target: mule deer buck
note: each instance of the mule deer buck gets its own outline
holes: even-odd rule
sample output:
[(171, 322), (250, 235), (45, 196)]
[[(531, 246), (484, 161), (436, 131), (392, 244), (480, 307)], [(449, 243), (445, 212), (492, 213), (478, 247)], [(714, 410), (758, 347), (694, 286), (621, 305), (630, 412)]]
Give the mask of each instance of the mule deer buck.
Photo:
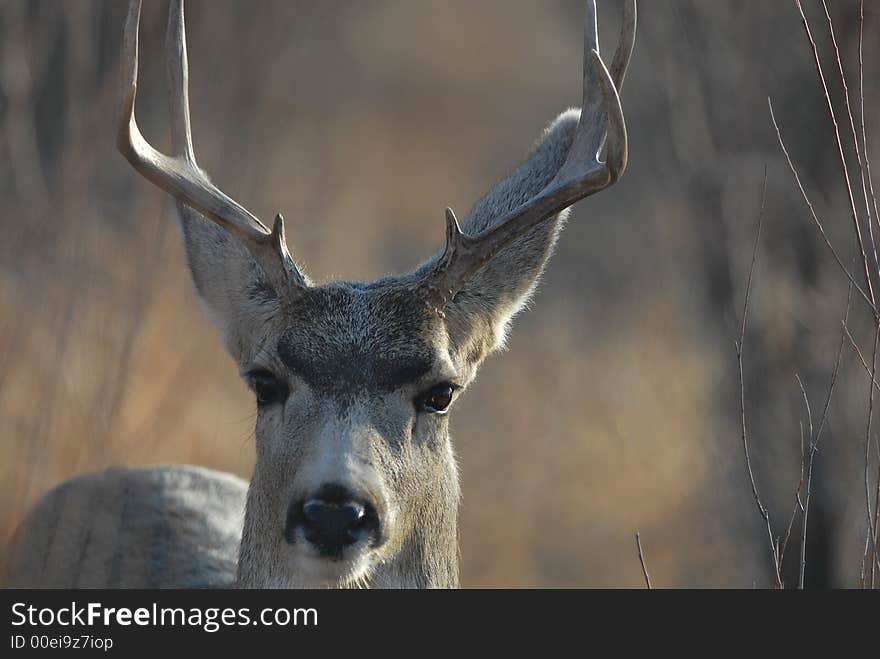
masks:
[(454, 587), (458, 585), (457, 524), (459, 489), (457, 466), (448, 431), (449, 409), (471, 382), (481, 362), (504, 343), (509, 324), (529, 299), (552, 251), (569, 206), (616, 183), (627, 163), (627, 137), (619, 95), (635, 38), (636, 1), (626, 0), (619, 45), (609, 69), (599, 55), (595, 1), (586, 2), (583, 109), (563, 112), (549, 126), (527, 160), (477, 202), (462, 225), (447, 208), (445, 247), (409, 274), (360, 283), (313, 284), (289, 253), (281, 214), (270, 228), (213, 184), (197, 164), (191, 139), (183, 1), (172, 1), (166, 40), (173, 156), (159, 152), (142, 137), (135, 120), (140, 1), (132, 2), (126, 22), (123, 50), (123, 95), (117, 147), (139, 173), (175, 198), (188, 262), (198, 295), (256, 397), (256, 463), (250, 484), (231, 475), (193, 467), (173, 466), (112, 470), (68, 481), (44, 497), (19, 527), (9, 583), (19, 586), (130, 587), (218, 586), (265, 587), (367, 586), (380, 587)]

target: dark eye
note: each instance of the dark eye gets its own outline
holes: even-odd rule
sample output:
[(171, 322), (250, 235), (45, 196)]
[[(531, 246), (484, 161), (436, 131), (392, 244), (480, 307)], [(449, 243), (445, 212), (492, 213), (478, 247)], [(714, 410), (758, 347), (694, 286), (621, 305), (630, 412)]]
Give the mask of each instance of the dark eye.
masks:
[(427, 391), (420, 395), (416, 402), (419, 410), (431, 413), (435, 413), (444, 414), (447, 410), (452, 401), (457, 386), (447, 382), (436, 385)]
[(270, 371), (263, 370), (249, 372), (248, 376), (251, 386), (256, 396), (258, 406), (260, 407), (283, 402), (287, 398), (289, 391), (287, 384), (277, 378)]

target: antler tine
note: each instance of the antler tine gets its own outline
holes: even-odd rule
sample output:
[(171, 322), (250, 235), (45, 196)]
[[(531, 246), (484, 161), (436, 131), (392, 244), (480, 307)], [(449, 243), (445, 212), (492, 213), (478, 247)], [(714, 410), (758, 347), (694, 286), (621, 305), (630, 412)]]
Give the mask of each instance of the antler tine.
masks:
[(197, 166), (192, 141), (189, 104), (188, 83), (188, 57), (187, 53), (183, 1), (172, 0), (170, 5), (166, 35), (166, 47), (167, 51), (166, 74), (168, 83), (172, 146), (174, 153), (183, 156), (192, 166)]
[(584, 23), (584, 48), (581, 113), (575, 137), (565, 162), (557, 175), (557, 179), (565, 175), (566, 169), (572, 166), (577, 167), (580, 162), (595, 162), (605, 131), (605, 120), (603, 114), (604, 105), (603, 89), (599, 84), (599, 73), (596, 68), (595, 59), (599, 59), (599, 44), (596, 5), (595, 0), (587, 0)]
[(635, 42), (637, 18), (636, 0), (625, 0), (624, 11), (617, 51), (615, 52), (610, 71), (612, 79), (618, 92), (622, 90), (624, 80)]
[[(635, 0), (626, 0), (618, 45), (611, 65), (610, 74), (615, 90), (614, 94), (620, 95), (635, 41), (637, 20), (637, 9)], [(621, 133), (621, 127), (625, 130), (625, 125), (622, 115), (617, 120), (612, 122), (608, 129), (611, 134), (608, 144), (610, 147), (607, 152), (606, 161), (613, 174), (614, 181), (619, 178), (626, 166), (627, 154), (627, 144), (626, 135)], [(612, 107), (620, 109), (619, 102)]]
[(172, 0), (167, 34), (167, 63), (171, 116), (171, 128), (174, 157), (163, 154), (148, 143), (140, 131), (135, 118), (138, 66), (138, 37), (141, 0), (132, 0), (126, 21), (123, 44), (123, 96), (117, 144), (119, 150), (139, 173), (186, 205), (191, 207), (233, 234), (249, 251), (262, 268), (281, 299), (287, 299), (288, 294), (308, 284), (288, 253), (284, 237), (283, 218), (278, 214), (272, 232), (250, 212), (211, 183), (207, 176), (197, 165), (192, 145), (189, 115), (187, 61), (183, 1)]
[[(620, 41), (609, 73), (599, 54), (595, 0), (586, 3), (583, 105), (573, 141), (565, 161), (549, 184), (538, 194), (476, 236), (464, 235), (452, 209), (446, 208), (447, 240), (444, 251), (420, 282), (420, 288), (428, 303), (441, 312), (469, 278), (516, 238), (583, 198), (609, 187), (623, 174), (627, 163), (628, 147), (624, 116), (618, 93), (623, 81), (634, 44), (636, 25), (636, 0), (626, 0)], [(604, 163), (598, 158), (604, 144), (606, 155)]]
[(627, 144), (625, 126), (619, 95), (634, 44), (636, 23), (636, 9), (635, 0), (625, 0), (619, 43), (612, 62), (611, 74), (606, 68), (599, 54), (595, 0), (588, 0), (586, 9), (583, 96), (582, 110), (575, 138), (565, 162), (549, 186), (583, 175), (585, 167), (591, 167), (599, 164), (598, 155), (603, 146), (607, 146), (606, 167), (610, 175), (609, 184), (615, 182), (625, 170), (627, 155)]
[(604, 165), (609, 175), (608, 183), (594, 191), (601, 190), (617, 181), (623, 173), (626, 167), (628, 156), (628, 142), (624, 117), (618, 91), (615, 86), (610, 74), (605, 67), (598, 54), (594, 52), (594, 65), (599, 73), (598, 78), (607, 111), (607, 118), (606, 133), (602, 137), (600, 144), (605, 140), (606, 157)]

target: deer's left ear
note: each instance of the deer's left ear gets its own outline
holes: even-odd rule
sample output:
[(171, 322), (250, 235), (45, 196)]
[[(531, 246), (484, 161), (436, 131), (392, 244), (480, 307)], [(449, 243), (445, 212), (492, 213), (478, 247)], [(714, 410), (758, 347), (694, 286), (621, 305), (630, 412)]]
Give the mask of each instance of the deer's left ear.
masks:
[(636, 25), (636, 0), (625, 1), (620, 40), (610, 67), (600, 58), (595, 1), (586, 2), (584, 32), (583, 109), (564, 112), (551, 123), (527, 160), (476, 204), (461, 228), (451, 211), (447, 210), (446, 248), (418, 270), (419, 292), (426, 302), (444, 315), (453, 345), (460, 358), (475, 364), (504, 343), (510, 321), (527, 303), (551, 253), (568, 208), (577, 201), (612, 186), (625, 171), (628, 156), (627, 135), (619, 94), (634, 45)]
[[(478, 361), (504, 344), (511, 320), (526, 306), (538, 283), (567, 216), (567, 209), (551, 216), (514, 240), (499, 252), (480, 270), (470, 277), (445, 308), (448, 329), (455, 346), (471, 361)], [(539, 193), (555, 176), (567, 157), (577, 128), (580, 110), (574, 109), (562, 113), (549, 125), (526, 161), (474, 205), (462, 227), (465, 233), (475, 235), (494, 225), (498, 220)]]

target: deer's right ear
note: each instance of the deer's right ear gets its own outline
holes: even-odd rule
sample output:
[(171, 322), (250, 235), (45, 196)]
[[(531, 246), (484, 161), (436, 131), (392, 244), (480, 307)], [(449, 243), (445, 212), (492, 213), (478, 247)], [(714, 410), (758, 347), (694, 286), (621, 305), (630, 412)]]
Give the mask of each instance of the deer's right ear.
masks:
[(184, 204), (175, 202), (187, 260), (196, 290), (210, 319), (220, 332), (226, 348), (237, 362), (243, 360), (258, 344), (263, 333), (261, 329), (279, 312), (280, 306), (276, 292), (263, 270), (244, 246), (224, 229)]
[(118, 149), (139, 173), (176, 199), (189, 263), (196, 287), (212, 319), (221, 331), (228, 350), (239, 363), (262, 341), (266, 322), (276, 315), (287, 296), (308, 285), (287, 250), (282, 216), (277, 215), (271, 231), (250, 212), (215, 186), (197, 163), (192, 142), (188, 96), (188, 70), (183, 0), (176, 0), (170, 4), (166, 42), (166, 57), (171, 121), (172, 155), (159, 152), (143, 136), (137, 124), (135, 112), (138, 74), (138, 38), (141, 0), (132, 0), (126, 20), (122, 51), (122, 81), (117, 143)]

